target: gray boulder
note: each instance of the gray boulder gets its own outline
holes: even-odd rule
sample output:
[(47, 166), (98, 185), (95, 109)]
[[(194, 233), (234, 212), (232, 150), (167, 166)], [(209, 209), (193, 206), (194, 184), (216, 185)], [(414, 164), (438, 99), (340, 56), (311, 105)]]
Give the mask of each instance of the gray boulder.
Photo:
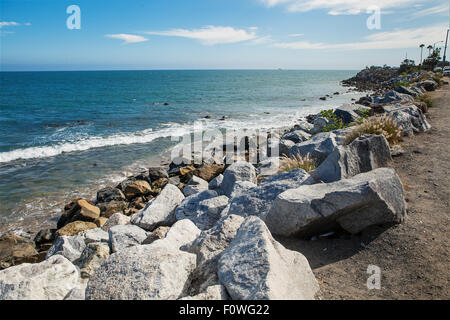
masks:
[(146, 240), (147, 236), (147, 232), (137, 226), (133, 225), (119, 225), (112, 227), (109, 231), (109, 244), (112, 252), (117, 252), (126, 249), (130, 247), (135, 246), (142, 244), (144, 240)]
[(305, 120), (302, 120), (297, 124), (299, 129), (310, 134), (314, 127), (314, 125)]
[(414, 88), (410, 88), (403, 86), (399, 86), (394, 89), (395, 91), (400, 93), (409, 95), (413, 97), (417, 97), (419, 94)]
[(75, 266), (68, 260), (60, 255), (56, 255), (43, 262), (36, 264), (23, 264), (0, 271), (0, 300), (63, 300), (66, 295), (78, 284), (79, 278), (79, 274)]
[(332, 153), (338, 144), (336, 140), (336, 134), (332, 132), (327, 132), (325, 133), (320, 133), (314, 136), (312, 139), (296, 145), (291, 148), (289, 156), (293, 157), (299, 154), (304, 157), (309, 154), (320, 163), (328, 157), (328, 155)]
[(258, 164), (257, 169), (258, 175), (267, 176), (271, 176), (277, 174), (280, 168), (280, 158), (278, 157), (271, 157), (267, 159), (262, 161)]
[(383, 135), (364, 135), (354, 140), (349, 146), (338, 146), (317, 169), (310, 172), (310, 175), (316, 179), (328, 183), (349, 178), (361, 173), (367, 172), (377, 168), (385, 167), (392, 160), (389, 145), (386, 139)]
[(177, 222), (170, 228), (165, 237), (165, 238), (154, 241), (151, 245), (154, 247), (163, 247), (183, 250), (188, 249), (201, 233), (201, 230), (197, 228), (193, 222), (188, 219), (184, 219)]
[(388, 115), (394, 119), (401, 126), (403, 131), (405, 135), (410, 136), (414, 134), (414, 133), (425, 132), (431, 129), (431, 125), (427, 121), (421, 109), (416, 106), (412, 104), (408, 105), (394, 104), (396, 105), (389, 105), (384, 107), (384, 109)]
[(420, 83), (421, 86), (427, 91), (433, 91), (437, 89), (439, 85), (438, 84), (437, 82), (430, 78), (430, 79), (427, 80)]
[(196, 254), (197, 258), (197, 267), (194, 272), (193, 281), (191, 287), (196, 293), (203, 291), (207, 286), (215, 285), (219, 283), (217, 271), (218, 269), (218, 261), (224, 251), (229, 245), (234, 238), (244, 219), (243, 217), (234, 215), (228, 215), (219, 221), (211, 230), (203, 231), (190, 248), (189, 252)]
[(89, 281), (86, 290), (86, 300), (173, 300), (185, 296), (184, 292), (187, 285), (189, 276), (196, 266), (196, 256), (189, 253), (162, 246), (155, 246), (152, 244), (133, 247), (119, 252), (112, 255), (97, 269)]
[(149, 179), (152, 181), (156, 181), (160, 179), (168, 179), (169, 177), (167, 172), (165, 168), (161, 167), (152, 167), (150, 168), (149, 169)]
[(311, 138), (311, 135), (301, 130), (295, 130), (297, 131), (290, 132), (282, 136), (281, 140), (289, 140), (294, 142), (295, 143), (300, 143), (305, 141)]
[(297, 188), (303, 185), (307, 185), (315, 183), (312, 177), (302, 169), (298, 169), (287, 172), (281, 173), (261, 183), (259, 186), (249, 189), (246, 193), (232, 199), (228, 214), (233, 214), (245, 217), (254, 215), (259, 217), (264, 220), (266, 215), (272, 207), (273, 202), (279, 194), (289, 189)]
[(393, 90), (391, 90), (383, 95), (375, 97), (374, 99), (374, 103), (377, 104), (384, 104), (398, 102), (413, 102), (414, 98), (412, 96), (405, 94), (400, 93)]
[(331, 121), (326, 118), (321, 116), (317, 116), (313, 121), (313, 124), (314, 126), (312, 130), (310, 130), (310, 133), (314, 135), (323, 131), (323, 130), (327, 125), (331, 124)]
[(334, 111), (334, 113), (337, 117), (342, 119), (343, 123), (346, 125), (351, 123), (354, 122), (362, 116), (358, 113), (361, 110), (368, 111), (366, 110), (371, 110), (371, 108), (361, 105), (357, 104), (347, 104), (339, 107)]
[(230, 197), (233, 192), (235, 188), (235, 184), (239, 181), (243, 181), (248, 182), (255, 184), (257, 178), (256, 171), (255, 167), (251, 164), (247, 162), (242, 161), (238, 161), (227, 168), (224, 173), (224, 178), (222, 182), (221, 188), (224, 195)]
[[(279, 156), (289, 156), (291, 148), (295, 146), (295, 144), (293, 141), (289, 140), (280, 140), (279, 143), (278, 148), (279, 152)], [(275, 153), (271, 153), (271, 156), (276, 156), (276, 154)]]
[(202, 301), (221, 300), (229, 300), (230, 298), (227, 293), (225, 287), (221, 285), (214, 285), (209, 287), (205, 289), (205, 291), (197, 295), (193, 296), (189, 296), (179, 299), (180, 300)]
[(64, 257), (70, 261), (74, 263), (79, 259), (82, 253), (86, 246), (85, 243), (84, 238), (80, 236), (59, 236), (51, 248), (47, 251), (46, 259), (56, 255), (60, 255)]
[(78, 265), (80, 269), (80, 273), (82, 278), (88, 278), (92, 276), (94, 272), (101, 264), (105, 260), (109, 257), (110, 253), (110, 249), (108, 243), (91, 243), (87, 245), (80, 258), (77, 265)]
[(281, 244), (274, 240), (263, 221), (256, 217), (249, 217), (243, 222), (234, 239), (219, 260), (219, 280), (225, 287), (233, 300), (313, 300), (320, 287), (315, 278), (307, 260), (302, 254), (285, 249)]
[(120, 213), (116, 213), (112, 215), (102, 227), (102, 230), (108, 232), (111, 227), (118, 225), (125, 225), (130, 224), (130, 222), (131, 218)]
[(311, 185), (289, 190), (279, 195), (266, 218), (266, 223), (272, 233), (283, 236), (311, 236), (323, 232), (328, 232), (338, 226), (353, 234), (357, 234), (369, 226), (388, 223), (399, 223), (403, 221), (406, 214), (406, 207), (403, 186), (394, 169), (388, 168), (380, 168), (369, 172), (360, 174), (352, 178), (328, 184)]
[(223, 174), (220, 174), (212, 180), (210, 182), (208, 185), (209, 189), (212, 190), (216, 190), (220, 189), (223, 179)]
[(183, 190), (184, 195), (187, 197), (198, 193), (202, 191), (208, 190), (208, 182), (196, 176), (193, 176)]
[(207, 190), (191, 196), (184, 199), (178, 208), (176, 209), (175, 214), (177, 220), (189, 219), (193, 221), (198, 227), (205, 227), (205, 223), (207, 224), (212, 222), (215, 218), (210, 216), (208, 221), (207, 210), (202, 204), (203, 201), (215, 198), (219, 197), (218, 196), (217, 192), (212, 190)]
[(71, 290), (69, 292), (64, 298), (64, 300), (73, 301), (84, 301), (85, 299), (85, 291), (87, 283), (80, 283), (77, 285)]
[(91, 229), (84, 231), (79, 234), (79, 236), (83, 237), (86, 245), (90, 243), (99, 242), (108, 243), (109, 241), (109, 237), (108, 232), (105, 231), (99, 228), (94, 228), (96, 229)]
[(131, 223), (140, 227), (148, 231), (152, 231), (160, 226), (170, 226), (176, 222), (175, 211), (176, 207), (182, 202), (185, 197), (175, 185), (168, 184), (157, 197), (153, 199), (139, 212), (133, 215), (131, 219)]

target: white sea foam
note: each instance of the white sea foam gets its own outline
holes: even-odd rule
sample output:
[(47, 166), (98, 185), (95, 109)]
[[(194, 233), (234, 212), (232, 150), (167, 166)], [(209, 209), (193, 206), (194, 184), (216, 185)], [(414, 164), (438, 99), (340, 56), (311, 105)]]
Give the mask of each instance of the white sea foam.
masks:
[[(64, 153), (77, 152), (98, 148), (120, 145), (141, 144), (149, 143), (159, 138), (180, 137), (194, 132), (195, 127), (192, 123), (183, 125), (171, 122), (164, 124), (162, 129), (156, 130), (148, 129), (131, 133), (125, 133), (102, 137), (98, 136), (80, 138), (74, 141), (67, 141), (44, 146), (29, 147), (0, 153), (0, 163), (5, 163), (21, 159), (25, 160), (29, 159), (53, 157)], [(299, 117), (304, 116), (312, 112), (316, 112), (325, 106), (314, 105), (316, 106), (302, 107), (289, 114), (283, 113), (278, 114), (272, 113), (268, 115), (253, 115), (253, 117), (244, 120), (236, 119), (227, 119), (226, 121), (210, 120), (201, 120), (203, 130), (220, 129), (256, 129), (263, 130), (293, 125), (298, 121)], [(333, 107), (329, 103), (326, 108)]]

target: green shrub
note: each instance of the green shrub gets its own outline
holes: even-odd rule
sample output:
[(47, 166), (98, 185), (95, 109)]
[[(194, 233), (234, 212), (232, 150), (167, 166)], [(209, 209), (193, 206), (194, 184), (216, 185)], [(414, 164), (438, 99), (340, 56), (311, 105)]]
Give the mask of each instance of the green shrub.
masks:
[(310, 154), (308, 154), (304, 157), (302, 157), (299, 152), (296, 156), (292, 157), (283, 156), (283, 157), (280, 161), (280, 166), (279, 173), (291, 171), (299, 168), (304, 170), (307, 172), (309, 172), (317, 168), (317, 164), (316, 160), (313, 159)]
[(334, 114), (334, 110), (330, 109), (331, 110), (324, 110), (320, 112), (320, 115), (330, 121), (331, 123), (323, 128), (323, 132), (328, 132), (336, 130), (345, 128), (345, 126), (341, 118), (339, 118)]
[(387, 115), (383, 115), (383, 116), (366, 119), (359, 125), (346, 135), (345, 143), (349, 144), (359, 137), (366, 134), (384, 135), (387, 140), (391, 146), (397, 144), (402, 135), (402, 127), (398, 125), (396, 121)]
[(431, 95), (425, 94), (421, 96), (417, 96), (415, 99), (416, 101), (425, 102), (427, 104), (428, 108), (430, 108), (434, 106), (434, 104), (430, 96)]
[(406, 87), (410, 87), (411, 85), (410, 83), (404, 80), (400, 81), (396, 83), (395, 83), (394, 87), (396, 88), (402, 86)]

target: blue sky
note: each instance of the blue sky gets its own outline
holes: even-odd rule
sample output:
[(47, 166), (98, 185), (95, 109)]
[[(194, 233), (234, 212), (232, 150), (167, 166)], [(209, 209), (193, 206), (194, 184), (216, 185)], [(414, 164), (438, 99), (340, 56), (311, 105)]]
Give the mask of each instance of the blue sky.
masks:
[[(367, 21), (374, 11), (367, 13), (370, 3), (366, 0), (160, 0), (94, 0), (0, 0), (0, 62), (2, 71), (19, 70), (87, 70), (122, 69), (357, 69), (370, 65), (398, 65), (405, 55), (419, 63), (420, 57), (419, 43), (428, 45), (445, 39), (446, 29), (449, 25), (449, 0), (380, 0), (374, 1), (381, 11), (381, 29), (368, 29)], [(69, 30), (65, 23), (70, 15), (65, 12), (69, 5), (78, 5), (81, 11), (81, 30)]]

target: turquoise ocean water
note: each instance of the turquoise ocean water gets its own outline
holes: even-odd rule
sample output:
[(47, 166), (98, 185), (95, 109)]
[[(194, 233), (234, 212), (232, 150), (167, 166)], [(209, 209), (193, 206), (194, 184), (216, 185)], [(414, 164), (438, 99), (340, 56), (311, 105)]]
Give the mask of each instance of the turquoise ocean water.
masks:
[[(195, 121), (208, 116), (212, 116), (206, 123), (207, 128), (270, 128), (294, 124), (298, 118), (321, 109), (335, 107), (359, 96), (340, 86), (339, 82), (356, 74), (356, 71), (300, 71), (275, 70), (271, 71), (139, 71), (43, 72), (0, 72), (0, 231), (9, 225), (44, 221), (61, 213), (64, 202), (76, 197), (93, 197), (99, 188), (106, 185), (113, 185), (127, 176), (158, 162), (162, 154), (175, 144), (170, 136), (180, 136), (190, 132)], [(319, 97), (338, 91), (342, 94), (321, 102)], [(227, 121), (218, 121), (223, 116), (227, 117)]]

